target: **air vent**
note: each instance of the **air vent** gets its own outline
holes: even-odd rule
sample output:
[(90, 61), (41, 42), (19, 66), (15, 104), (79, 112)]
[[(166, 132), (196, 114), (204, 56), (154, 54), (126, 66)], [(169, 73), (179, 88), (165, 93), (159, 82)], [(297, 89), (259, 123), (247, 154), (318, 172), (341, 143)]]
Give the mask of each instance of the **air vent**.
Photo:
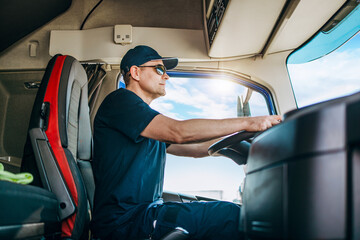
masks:
[(209, 0), (211, 1), (206, 1), (206, 7), (207, 11), (206, 16), (206, 23), (208, 35), (209, 45), (211, 46), (214, 40), (219, 27), (225, 12), (226, 8), (228, 4), (229, 0)]

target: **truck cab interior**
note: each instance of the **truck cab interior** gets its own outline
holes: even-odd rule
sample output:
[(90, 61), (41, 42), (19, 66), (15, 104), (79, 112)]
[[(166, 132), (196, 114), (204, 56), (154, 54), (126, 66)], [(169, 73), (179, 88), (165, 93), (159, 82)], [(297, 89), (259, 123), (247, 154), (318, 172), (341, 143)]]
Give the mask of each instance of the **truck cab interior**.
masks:
[[(98, 108), (108, 93), (124, 86), (119, 65), (124, 53), (138, 45), (150, 45), (163, 56), (179, 57), (179, 65), (168, 73), (167, 96), (153, 104), (153, 108), (176, 119), (240, 117), (279, 114), (284, 118), (282, 123), (263, 132), (241, 132), (228, 136), (210, 147), (208, 160), (179, 159), (169, 155), (166, 170), (164, 200), (185, 202), (221, 200), (232, 201), (242, 206), (239, 228), (244, 234), (244, 239), (360, 239), (360, 72), (355, 70), (359, 60), (345, 63), (353, 66), (351, 71), (332, 69), (336, 85), (332, 92), (348, 92), (324, 99), (302, 101), (298, 96), (310, 93), (312, 80), (295, 83), (291, 73), (298, 64), (307, 64), (323, 58), (351, 41), (357, 41), (357, 48), (348, 50), (358, 57), (360, 46), (360, 2), (356, 0), (184, 0), (173, 1), (76, 0), (32, 1), (21, 0), (17, 1), (1, 1), (0, 18), (0, 142), (0, 162), (5, 169), (0, 169), (0, 239), (94, 239), (89, 229), (95, 186), (91, 168), (92, 152), (92, 124)], [(170, 233), (164, 240), (189, 239), (185, 230), (179, 228)], [(30, 184), (19, 184), (16, 177), (25, 172), (30, 173), (32, 180)], [(322, 72), (321, 86), (331, 85), (331, 80)], [(344, 79), (349, 77), (353, 85), (346, 85)], [(331, 95), (323, 92), (314, 90), (316, 95)], [(297, 87), (302, 84), (304, 91), (300, 92)], [(334, 59), (340, 63), (342, 54)]]

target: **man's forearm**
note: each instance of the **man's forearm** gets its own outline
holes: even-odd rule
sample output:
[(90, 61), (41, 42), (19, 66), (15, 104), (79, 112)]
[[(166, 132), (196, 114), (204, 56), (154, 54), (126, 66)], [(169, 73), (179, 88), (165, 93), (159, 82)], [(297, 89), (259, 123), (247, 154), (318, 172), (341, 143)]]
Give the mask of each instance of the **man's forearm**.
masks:
[(158, 115), (148, 125), (140, 135), (165, 142), (178, 144), (204, 142), (221, 137), (243, 130), (252, 131), (262, 131), (274, 125), (278, 124), (281, 118), (278, 116), (252, 117), (244, 118), (216, 119), (195, 119), (180, 121), (172, 119), (162, 115)]
[(217, 138), (209, 141), (199, 143), (185, 144), (171, 144), (167, 149), (167, 153), (178, 156), (182, 156), (198, 158), (205, 157), (209, 156), (208, 152), (208, 148), (213, 144), (218, 141), (222, 139), (221, 138)]

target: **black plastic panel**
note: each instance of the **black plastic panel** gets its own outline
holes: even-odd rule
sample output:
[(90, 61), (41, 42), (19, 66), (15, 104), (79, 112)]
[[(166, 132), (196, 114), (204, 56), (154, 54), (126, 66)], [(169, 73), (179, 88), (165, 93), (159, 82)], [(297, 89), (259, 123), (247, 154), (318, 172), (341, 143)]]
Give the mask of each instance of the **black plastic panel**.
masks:
[(291, 112), (285, 116), (284, 122), (268, 130), (255, 139), (251, 147), (248, 162), (248, 174), (246, 178), (243, 198), (242, 227), (250, 239), (360, 239), (360, 125), (360, 92), (349, 96), (321, 103)]
[(50, 1), (44, 0), (17, 0), (15, 1), (0, 1), (0, 28), (1, 32), (0, 45), (0, 52), (1, 52), (14, 43), (48, 22), (52, 19), (64, 12), (70, 7), (72, 0), (54, 0)]
[(341, 152), (324, 154), (312, 157), (306, 157), (288, 164), (287, 179), (283, 180), (287, 182), (287, 194), (283, 196), (288, 198), (286, 216), (284, 220), (288, 225), (287, 229), (288, 233), (287, 237), (293, 239), (344, 239), (346, 236), (346, 156), (345, 151)]
[(246, 179), (246, 194), (244, 194), (243, 205), (246, 212), (245, 216), (246, 224), (246, 231), (249, 236), (278, 238), (282, 236), (283, 222), (283, 187), (283, 166), (278, 166), (264, 171), (260, 171), (255, 174), (249, 174)]
[(42, 181), (44, 188), (55, 193), (60, 205), (59, 212), (60, 219), (62, 220), (68, 217), (75, 212), (75, 206), (71, 197), (68, 189), (59, 170), (59, 169), (51, 151), (49, 144), (44, 134), (40, 128), (34, 128), (29, 131), (30, 137), (33, 148), (37, 166), (40, 170), (40, 177)]
[(256, 138), (250, 150), (250, 157), (252, 161), (248, 161), (248, 173), (258, 169), (287, 160), (291, 161), (296, 160), (296, 157), (302, 156), (308, 154), (314, 154), (319, 152), (338, 151), (345, 148), (345, 139), (346, 135), (345, 120), (345, 114), (346, 106), (343, 104), (338, 104), (330, 108), (325, 108), (320, 111), (316, 111), (300, 116), (296, 119), (292, 120), (286, 120), (280, 125), (273, 127)]
[(352, 214), (351, 218), (353, 221), (351, 232), (353, 239), (360, 239), (360, 144), (359, 142), (353, 151), (351, 158), (352, 158), (351, 170), (352, 168), (352, 192), (354, 193), (352, 199), (353, 199), (351, 202), (352, 206), (350, 210)]

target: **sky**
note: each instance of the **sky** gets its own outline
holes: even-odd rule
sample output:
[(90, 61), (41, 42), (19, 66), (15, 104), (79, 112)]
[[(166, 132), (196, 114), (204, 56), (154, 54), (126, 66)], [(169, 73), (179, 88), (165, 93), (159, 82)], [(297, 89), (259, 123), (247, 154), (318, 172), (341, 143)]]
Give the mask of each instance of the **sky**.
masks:
[(208, 118), (231, 117), (236, 117), (236, 92), (240, 93), (245, 92), (245, 88), (239, 85), (227, 81), (217, 84), (218, 80), (212, 79), (190, 78), (173, 78), (167, 82), (166, 92), (167, 92), (166, 96), (158, 99), (153, 102), (151, 106), (165, 114), (176, 119), (182, 120), (192, 118)]

